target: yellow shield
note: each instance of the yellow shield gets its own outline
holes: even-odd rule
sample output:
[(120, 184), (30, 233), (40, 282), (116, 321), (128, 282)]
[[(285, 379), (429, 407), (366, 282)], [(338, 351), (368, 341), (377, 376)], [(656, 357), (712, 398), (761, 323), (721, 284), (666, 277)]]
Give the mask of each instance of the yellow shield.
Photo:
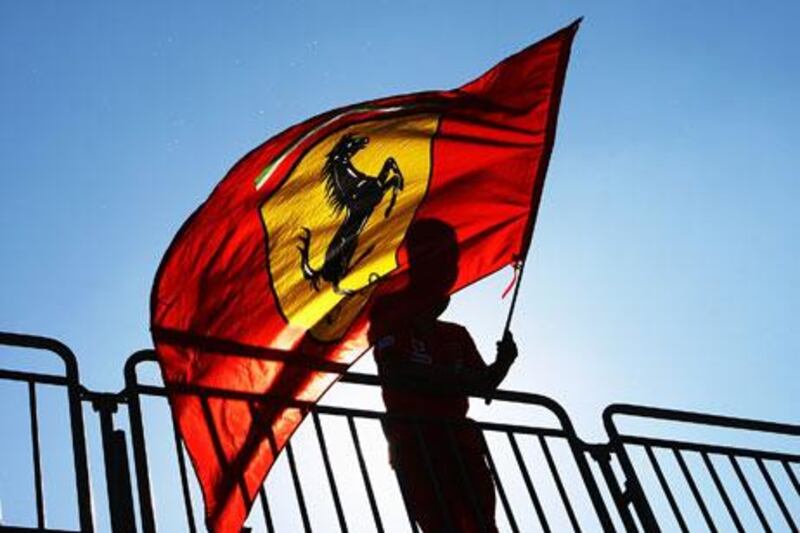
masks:
[[(318, 340), (331, 341), (341, 337), (367, 301), (379, 280), (397, 268), (396, 253), (420, 203), (425, 196), (430, 178), (432, 140), (438, 124), (437, 115), (417, 115), (362, 122), (338, 131), (324, 138), (305, 153), (281, 185), (262, 205), (260, 210), (268, 241), (268, 259), (271, 282), (280, 309), (287, 322), (307, 330)], [(341, 279), (336, 284), (317, 278), (313, 284), (307, 272), (320, 272), (325, 268), (326, 254), (335, 236), (345, 222), (350, 210), (348, 205), (336, 206), (326, 188), (324, 169), (334, 148), (347, 135), (368, 139), (368, 143), (348, 160), (363, 178), (375, 180), (390, 158), (394, 160), (402, 177), (403, 187), (384, 191), (378, 203), (364, 222), (350, 237), (358, 240), (353, 254), (340, 263)], [(307, 252), (306, 273), (303, 268), (303, 248)]]

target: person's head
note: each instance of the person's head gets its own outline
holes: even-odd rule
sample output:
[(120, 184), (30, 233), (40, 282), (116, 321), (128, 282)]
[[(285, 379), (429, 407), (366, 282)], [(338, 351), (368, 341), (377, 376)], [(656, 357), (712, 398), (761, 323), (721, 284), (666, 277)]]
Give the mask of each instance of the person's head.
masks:
[(412, 224), (407, 234), (405, 246), (407, 255), (409, 282), (407, 288), (411, 298), (417, 305), (413, 320), (414, 325), (424, 328), (430, 327), (449, 305), (449, 293), (456, 280), (458, 271), (458, 248), (454, 229), (443, 222), (435, 219), (422, 219)]
[(383, 294), (373, 308), (371, 319), (372, 324), (370, 334), (374, 336), (390, 330), (400, 324), (412, 322), (416, 325), (433, 323), (447, 307), (449, 300), (449, 294), (457, 280), (459, 251), (455, 232), (451, 226), (437, 219), (420, 219), (412, 223), (406, 234), (404, 243), (405, 261), (407, 268), (404, 287)]
[(446, 298), (457, 278), (458, 270), (458, 259), (459, 255), (455, 232), (452, 227), (437, 219), (423, 219), (414, 222), (410, 227), (406, 236), (405, 247), (407, 256), (409, 283), (408, 290), (415, 292), (419, 296), (424, 296), (435, 303)]

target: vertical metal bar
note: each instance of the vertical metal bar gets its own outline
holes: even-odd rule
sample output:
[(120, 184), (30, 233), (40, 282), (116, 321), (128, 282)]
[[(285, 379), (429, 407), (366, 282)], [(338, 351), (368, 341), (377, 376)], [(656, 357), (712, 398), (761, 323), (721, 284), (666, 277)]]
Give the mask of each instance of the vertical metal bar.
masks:
[(515, 458), (522, 475), (527, 490), (532, 501), (540, 523), (544, 532), (549, 533), (550, 529), (545, 513), (537, 494), (517, 443), (516, 439), (511, 431), (506, 432)]
[(178, 430), (173, 421), (172, 424), (175, 447), (178, 461), (184, 505), (188, 525), (190, 533), (197, 533), (193, 510), (191, 495), (189, 487), (183, 448)]
[[(470, 475), (463, 460), (462, 454), (454, 435), (452, 426), (449, 422), (444, 421), (445, 430), (446, 430), (451, 451), (455, 456), (460, 476), (474, 510), (476, 519), (481, 531), (487, 531), (487, 522), (481, 507), (481, 503), (478, 498)], [(468, 428), (470, 426), (459, 426)]]
[(131, 482), (128, 458), (125, 431), (116, 428), (112, 433), (112, 443), (114, 468), (115, 496), (115, 506), (122, 525), (121, 530), (125, 532), (135, 532), (135, 520), (133, 506), (133, 500), (131, 490)]
[(675, 456), (681, 470), (700, 509), (706, 523), (710, 531), (716, 533), (717, 529), (707, 507), (686, 463), (679, 449), (672, 449), (673, 453)]
[(742, 485), (750, 502), (754, 509), (762, 525), (766, 531), (772, 531), (761, 508), (758, 503), (752, 490), (748, 482), (735, 457), (730, 454), (728, 457), (740, 482)]
[[(660, 532), (660, 528), (629, 457), (624, 443), (621, 439), (613, 420), (613, 413), (607, 408), (603, 414), (604, 425), (609, 436), (609, 446), (616, 452), (617, 458), (625, 479), (625, 487), (627, 499), (633, 504), (642, 527), (649, 532)], [(610, 522), (606, 530), (613, 530)], [(563, 419), (569, 421), (565, 414)]]
[(89, 481), (88, 464), (82, 407), (80, 397), (77, 369), (73, 369), (68, 375), (70, 382), (68, 386), (68, 396), (73, 453), (76, 483), (76, 490), (79, 507), (79, 519), (81, 532), (90, 533), (94, 532), (91, 492), (91, 486)]
[(486, 459), (494, 480), (496, 488), (511, 528), (514, 533), (518, 533), (519, 529), (514, 515), (495, 464), (492, 454), (483, 434), (483, 429), (480, 433)]
[(409, 497), (407, 493), (407, 487), (402, 478), (402, 474), (398, 470), (393, 467), (393, 469), (401, 494), (406, 513), (412, 533), (418, 533), (419, 531), (414, 517), (411, 510)]
[(348, 530), (337, 487), (331, 466), (326, 443), (319, 415), (315, 408), (311, 413), (319, 444), (328, 481), (341, 532), (347, 532)]
[[(599, 465), (600, 469), (612, 498), (617, 508), (626, 532), (631, 533), (637, 533), (638, 531), (631, 512), (629, 508), (630, 501), (622, 492), (615, 474), (611, 466), (611, 459), (610, 452), (606, 446), (595, 450), (592, 455)], [(607, 531), (615, 531), (614, 527), (605, 529)]]
[(771, 476), (765, 466), (762, 459), (757, 457), (756, 462), (762, 475), (767, 483), (769, 488), (773, 495), (785, 519), (789, 525), (792, 531), (798, 531), (798, 529), (794, 522), (782, 497)]
[(259, 497), (261, 504), (262, 511), (266, 525), (268, 533), (275, 533), (274, 525), (272, 519), (268, 501), (266, 493), (263, 484), (259, 488)]
[(35, 381), (27, 381), (28, 385), (28, 392), (31, 429), (32, 455), (34, 475), (34, 482), (36, 506), (37, 524), (38, 529), (45, 529), (45, 505), (43, 491), (43, 484), (41, 462), (38, 420), (37, 403)]
[(109, 516), (111, 523), (111, 529), (114, 533), (129, 532), (134, 528), (134, 522), (127, 453), (125, 445), (124, 431), (114, 429), (113, 414), (117, 409), (116, 399), (111, 395), (102, 395), (93, 401), (94, 409), (99, 413), (101, 426), (101, 434), (104, 460), (106, 487), (108, 496)]
[(305, 532), (307, 533), (311, 533), (311, 528), (306, 506), (294, 456), (293, 450), (290, 442), (287, 441), (285, 446), (291, 474), (298, 501), (298, 504)]
[(644, 446), (648, 458), (655, 472), (660, 485), (667, 498), (672, 511), (677, 521), (679, 526), (683, 532), (688, 533), (688, 527), (682, 515), (672, 492), (660, 466), (650, 446)]
[(800, 483), (794, 473), (790, 465), (787, 461), (781, 461), (782, 464), (796, 492), (800, 495)]
[(573, 455), (578, 470), (582, 478), (586, 490), (595, 510), (598, 519), (602, 527), (604, 532), (614, 532), (615, 528), (612, 521), (604, 500), (597, 485), (596, 480), (589, 466), (586, 456), (586, 451), (585, 446), (575, 433), (570, 423), (563, 426), (565, 432), (567, 432), (567, 441)]
[(371, 510), (377, 531), (382, 533), (384, 530), (372, 487), (361, 448), (358, 435), (357, 429), (352, 415), (347, 415), (348, 425), (356, 452), (359, 466), (365, 486)]
[(128, 391), (128, 405), (129, 425), (136, 477), (140, 516), (143, 533), (156, 533), (155, 518), (149, 479), (149, 471), (147, 453), (145, 441), (139, 392), (136, 390), (135, 375), (132, 379), (126, 364), (126, 384)]
[[(418, 529), (414, 518), (411, 511), (409, 498), (406, 485), (402, 478), (400, 473), (395, 466), (395, 464), (391, 464), (393, 472), (394, 471), (403, 502), (403, 503), (412, 533), (418, 533)], [(391, 447), (391, 438), (387, 426), (385, 417), (381, 416), (380, 419), (384, 433), (389, 441)]]
[(572, 526), (575, 531), (580, 532), (581, 529), (560, 476), (555, 463), (544, 436), (540, 434), (537, 437), (545, 455), (546, 461), (556, 484), (558, 492), (566, 510)]
[(113, 449), (112, 437), (113, 433), (113, 422), (110, 408), (100, 408), (99, 404), (94, 407), (99, 413), (101, 425), (101, 434), (103, 453), (105, 476), (108, 504), (109, 518), (111, 522), (111, 531), (114, 533), (119, 533), (122, 527), (117, 510), (116, 501), (116, 484), (114, 478)]
[(701, 455), (716, 487), (730, 516), (739, 533), (744, 533), (744, 528), (726, 491), (711, 460), (706, 452), (701, 452)]
[(413, 425), (416, 438), (424, 464), (430, 480), (437, 503), (442, 512), (442, 515), (448, 531), (453, 530), (453, 522), (446, 503), (443, 496), (442, 490), (437, 477), (425, 442), (418, 421), (414, 420)]

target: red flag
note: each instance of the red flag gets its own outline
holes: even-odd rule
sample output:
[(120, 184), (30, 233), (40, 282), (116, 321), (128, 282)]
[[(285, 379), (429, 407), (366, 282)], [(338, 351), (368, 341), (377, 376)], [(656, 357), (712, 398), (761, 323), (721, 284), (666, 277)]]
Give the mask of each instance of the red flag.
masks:
[[(557, 114), (571, 43), (578, 26), (577, 22), (507, 59), (459, 89), (391, 97), (337, 109), (290, 128), (262, 144), (239, 161), (180, 230), (163, 259), (154, 283), (151, 305), (152, 333), (173, 413), (197, 473), (205, 500), (207, 525), (212, 531), (238, 532), (274, 460), (305, 414), (304, 401), (312, 405), (369, 346), (370, 309), (376, 298), (405, 284), (409, 261), (404, 239), (414, 221), (434, 219), (453, 230), (457, 246), (457, 270), (446, 291), (451, 293), (514, 262), (527, 251), (554, 138)], [(437, 250), (432, 242), (416, 272), (436, 271)], [(423, 304), (424, 294), (393, 311), (399, 317)], [(189, 386), (233, 392), (205, 397), (188, 393)], [(241, 393), (260, 395), (261, 401), (247, 401)], [(290, 405), (274, 400), (279, 397), (297, 402)]]

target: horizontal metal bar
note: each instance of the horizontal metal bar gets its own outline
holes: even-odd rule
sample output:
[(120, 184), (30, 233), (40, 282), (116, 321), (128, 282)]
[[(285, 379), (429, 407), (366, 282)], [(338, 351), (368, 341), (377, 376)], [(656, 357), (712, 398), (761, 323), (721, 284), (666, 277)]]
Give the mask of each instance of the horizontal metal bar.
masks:
[(154, 326), (151, 331), (155, 340), (160, 343), (177, 346), (194, 348), (202, 350), (207, 357), (238, 357), (257, 360), (278, 362), (306, 368), (313, 371), (332, 373), (345, 373), (350, 366), (347, 364), (328, 361), (295, 351), (288, 351), (242, 343), (235, 341), (207, 336), (173, 329)]
[(38, 528), (19, 526), (13, 526), (2, 524), (4, 525), (0, 525), (0, 530), (4, 533), (81, 533), (81, 530), (69, 530), (50, 528)]
[(605, 409), (603, 416), (608, 419), (616, 415), (624, 415), (658, 419), (704, 425), (711, 425), (729, 428), (800, 436), (800, 425), (773, 422), (718, 415), (644, 406), (625, 404), (613, 404)]
[(439, 417), (413, 417), (390, 414), (384, 412), (372, 411), (354, 408), (346, 408), (318, 405), (311, 409), (321, 414), (336, 416), (353, 416), (363, 418), (386, 420), (416, 422), (439, 422), (446, 421), (456, 426), (478, 426), (481, 430), (500, 432), (505, 433), (509, 431), (520, 434), (547, 436), (566, 439), (570, 436), (564, 431), (559, 429), (530, 427), (513, 424), (507, 424), (477, 421), (469, 421), (462, 419), (447, 419)]
[(170, 394), (208, 398), (235, 400), (247, 402), (262, 402), (270, 400), (284, 403), (287, 407), (310, 408), (314, 406), (313, 402), (288, 399), (283, 396), (266, 393), (255, 393), (201, 386), (190, 386), (177, 384), (170, 386), (169, 392), (165, 387), (137, 384), (134, 388), (126, 390), (129, 394), (134, 393), (142, 395), (156, 396), (168, 398)]
[[(375, 376), (364, 374), (348, 373), (349, 364), (323, 360), (307, 354), (294, 351), (286, 351), (241, 343), (234, 341), (201, 335), (169, 328), (155, 327), (152, 331), (154, 338), (159, 342), (172, 345), (199, 348), (208, 352), (212, 358), (216, 352), (227, 356), (279, 362), (290, 365), (303, 367), (315, 372), (341, 374), (344, 382), (386, 386), (386, 383)], [(488, 397), (495, 400), (530, 403), (536, 403), (552, 409), (560, 419), (566, 414), (562, 407), (555, 401), (545, 396), (530, 393), (505, 391), (492, 394)], [(487, 397), (483, 391), (476, 391), (471, 396), (482, 398)], [(138, 360), (146, 360), (141, 355)]]
[[(517, 403), (523, 403), (542, 406), (554, 412), (559, 418), (564, 409), (556, 402), (549, 397), (537, 394), (520, 391), (501, 390), (497, 390), (492, 393), (487, 395), (485, 391), (477, 392), (473, 394), (467, 391), (469, 396), (482, 400), (488, 398), (495, 401), (499, 401)], [(353, 384), (378, 386), (385, 387), (387, 382), (376, 375), (352, 372), (348, 372), (341, 376), (340, 382)], [(393, 384), (398, 388), (409, 388), (400, 386)], [(388, 383), (391, 387), (393, 383)]]
[(721, 454), (724, 455), (734, 455), (742, 457), (759, 458), (780, 461), (784, 460), (794, 462), (800, 461), (800, 455), (778, 452), (774, 452), (729, 446), (687, 442), (688, 441), (675, 441), (657, 438), (624, 435), (619, 437), (625, 444), (629, 444), (662, 448)]
[[(279, 395), (267, 393), (257, 393), (201, 386), (191, 386), (180, 384), (170, 385), (169, 390), (165, 387), (141, 384), (136, 384), (126, 389), (126, 393), (163, 397), (167, 397), (171, 394), (192, 395), (204, 397), (246, 401), (262, 401), (269, 400), (285, 403), (287, 407), (295, 407), (307, 409), (315, 409), (322, 414), (346, 416), (357, 416), (365, 418), (382, 418), (386, 413), (355, 408), (348, 408), (317, 404), (313, 402), (292, 399)], [(504, 432), (509, 430), (534, 434), (566, 438), (568, 434), (566, 429), (538, 428), (508, 424), (488, 423), (481, 422), (483, 429)]]
[(44, 384), (66, 386), (70, 384), (70, 380), (63, 376), (38, 373), (34, 372), (17, 371), (4, 369), (0, 369), (0, 379), (28, 382), (32, 381), (38, 383)]
[[(181, 395), (192, 395), (209, 398), (222, 398), (252, 402), (257, 401), (272, 400), (285, 403), (287, 407), (297, 407), (315, 411), (321, 414), (347, 417), (351, 416), (381, 420), (383, 419), (425, 421), (426, 417), (406, 417), (379, 412), (355, 408), (348, 408), (316, 404), (312, 402), (288, 399), (284, 396), (252, 393), (232, 390), (207, 387), (193, 387), (176, 385), (174, 393)], [(568, 438), (568, 434), (565, 430), (548, 428), (536, 428), (520, 425), (485, 422), (476, 422), (483, 430), (502, 432), (513, 431), (517, 433), (548, 436), (560, 438)], [(168, 397), (169, 393), (166, 388), (149, 385), (138, 384), (132, 389), (127, 392), (151, 396)], [(441, 421), (441, 418), (430, 418), (431, 421)], [(459, 419), (454, 419), (453, 423), (458, 423)]]
[[(411, 386), (390, 382), (375, 375), (347, 371), (348, 366), (341, 363), (322, 363), (318, 365), (306, 356), (251, 346), (244, 346), (243, 352), (256, 351), (260, 360), (271, 360), (288, 364), (301, 366), (314, 372), (338, 374), (341, 383), (375, 386), (385, 388), (409, 389), (419, 390), (419, 387)], [(487, 398), (500, 402), (522, 403), (541, 406), (551, 411), (567, 430), (571, 430), (571, 424), (565, 410), (555, 400), (543, 395), (519, 391), (498, 390), (488, 395), (483, 391), (477, 391), (473, 394), (468, 391), (457, 391), (480, 400)], [(141, 362), (157, 362), (156, 351), (147, 349), (135, 352), (126, 362), (125, 369), (126, 375), (135, 376), (135, 367)], [(136, 386), (141, 394), (164, 395), (151, 388), (146, 393), (143, 387), (152, 387), (147, 385), (140, 384)], [(237, 356), (248, 357), (242, 353), (236, 352), (237, 348), (233, 348)], [(276, 355), (271, 358), (268, 354)]]
[(67, 379), (74, 382), (78, 382), (78, 372), (77, 359), (71, 349), (66, 345), (58, 340), (46, 337), (0, 331), (0, 345), (37, 349), (48, 351), (56, 355), (64, 362), (66, 375)]

